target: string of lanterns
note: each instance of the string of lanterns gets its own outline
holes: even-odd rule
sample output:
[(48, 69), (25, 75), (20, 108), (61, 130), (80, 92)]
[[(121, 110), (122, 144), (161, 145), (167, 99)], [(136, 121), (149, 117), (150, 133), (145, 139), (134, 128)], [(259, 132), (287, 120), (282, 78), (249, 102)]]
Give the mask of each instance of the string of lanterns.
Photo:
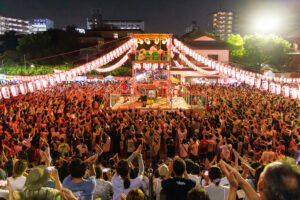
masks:
[[(195, 59), (196, 60), (206, 64), (207, 65), (212, 64), (212, 62), (216, 62), (213, 60), (208, 58), (198, 54), (198, 53), (193, 50), (185, 45), (180, 41), (178, 39), (174, 38), (173, 41), (174, 41), (174, 45), (180, 50), (184, 52), (185, 54), (189, 55)], [(230, 66), (233, 70), (239, 71), (241, 73), (249, 73), (249, 75), (259, 78), (265, 79), (267, 80), (276, 82), (281, 83), (300, 83), (300, 78), (289, 78), (275, 77), (263, 75), (258, 73), (250, 72)]]
[(172, 51), (174, 51), (174, 52), (179, 54), (179, 58), (187, 64), (187, 65), (195, 70), (199, 71), (201, 73), (208, 75), (214, 75), (218, 73), (217, 71), (209, 71), (202, 69), (194, 64), (185, 56), (181, 53), (174, 47), (173, 49), (172, 47)]
[(120, 67), (129, 59), (128, 54), (132, 53), (131, 52), (131, 50), (127, 53), (125, 53), (127, 54), (123, 56), (118, 62), (111, 66), (106, 68), (99, 68), (95, 70), (101, 73), (109, 72), (114, 70)]
[[(173, 41), (175, 46), (181, 51), (190, 56), (194, 59), (205, 64), (207, 66), (214, 69), (220, 73), (236, 79), (247, 84), (251, 86), (255, 86), (256, 88), (276, 94), (281, 94), (286, 97), (290, 97), (294, 99), (300, 99), (300, 89), (287, 85), (289, 82), (294, 83), (300, 83), (300, 79), (294, 79), (282, 78), (266, 76), (256, 73), (250, 72), (232, 67), (233, 66), (223, 64), (203, 56), (195, 52), (195, 51), (188, 47), (178, 40), (174, 38)], [(183, 55), (183, 54), (179, 52), (179, 57)]]
[[(64, 71), (56, 73), (46, 75), (38, 76), (15, 76), (13, 80), (26, 81), (30, 82), (18, 84), (10, 86), (5, 86), (0, 88), (0, 99), (5, 98), (3, 99), (8, 99), (12, 96), (15, 97), (21, 94), (25, 95), (29, 92), (34, 92), (37, 90), (41, 90), (50, 86), (54, 86), (58, 83), (69, 80), (79, 75), (84, 74), (90, 71), (95, 70), (105, 65), (124, 54), (127, 51), (131, 52), (133, 40), (131, 39), (122, 45), (106, 54), (94, 60), (87, 63), (71, 69)], [(127, 53), (120, 61), (111, 67), (100, 69), (104, 72), (108, 72), (114, 70), (120, 63), (125, 62), (128, 58)]]

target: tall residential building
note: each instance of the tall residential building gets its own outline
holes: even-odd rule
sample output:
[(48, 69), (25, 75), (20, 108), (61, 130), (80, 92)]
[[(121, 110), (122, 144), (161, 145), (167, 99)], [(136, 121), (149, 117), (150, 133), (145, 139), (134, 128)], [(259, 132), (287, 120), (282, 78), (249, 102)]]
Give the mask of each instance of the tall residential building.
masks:
[(102, 15), (100, 13), (100, 9), (94, 8), (95, 9), (91, 9), (91, 13), (90, 17), (87, 18), (87, 29), (91, 29), (98, 28), (102, 26)]
[(43, 19), (36, 19), (30, 20), (30, 23), (31, 33), (43, 32), (54, 28), (54, 22), (52, 20), (45, 18), (41, 18)]
[(4, 33), (10, 31), (15, 31), (17, 35), (18, 34), (30, 34), (30, 28), (29, 21), (23, 19), (11, 17), (7, 17), (7, 16), (0, 15), (0, 35), (6, 34)]
[(221, 39), (225, 39), (229, 37), (231, 34), (235, 33), (236, 29), (236, 18), (235, 14), (231, 11), (220, 11), (213, 13), (213, 32), (215, 35), (217, 37)]

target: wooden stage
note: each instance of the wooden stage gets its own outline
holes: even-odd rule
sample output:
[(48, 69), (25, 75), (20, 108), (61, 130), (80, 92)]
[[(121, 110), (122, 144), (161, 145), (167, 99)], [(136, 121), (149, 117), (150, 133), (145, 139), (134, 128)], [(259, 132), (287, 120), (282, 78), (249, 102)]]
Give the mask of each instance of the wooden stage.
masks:
[(143, 103), (141, 102), (132, 102), (126, 101), (128, 102), (124, 103), (124, 98), (122, 97), (121, 96), (119, 100), (112, 108), (113, 110), (122, 109), (164, 109), (190, 109), (191, 107), (192, 106), (188, 105), (182, 97), (177, 97), (175, 101), (174, 99), (172, 106), (167, 102), (167, 98), (165, 97), (158, 97), (156, 101), (154, 103), (150, 105), (146, 105), (146, 107), (143, 107)]

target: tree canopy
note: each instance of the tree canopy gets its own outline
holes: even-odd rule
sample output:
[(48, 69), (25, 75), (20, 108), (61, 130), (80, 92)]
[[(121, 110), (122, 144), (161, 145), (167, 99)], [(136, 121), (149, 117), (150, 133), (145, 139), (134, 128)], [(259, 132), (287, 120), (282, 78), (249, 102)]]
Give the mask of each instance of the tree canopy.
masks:
[(262, 63), (269, 64), (275, 66), (279, 66), (284, 65), (289, 63), (291, 59), (287, 53), (289, 52), (291, 45), (289, 42), (278, 36), (272, 35), (267, 36), (265, 35), (257, 35), (259, 34), (251, 35), (247, 35), (242, 38), (240, 35), (236, 35), (232, 34), (229, 38), (225, 40), (228, 43), (231, 50), (231, 54), (233, 61), (237, 62), (241, 62), (248, 65), (261, 65)]

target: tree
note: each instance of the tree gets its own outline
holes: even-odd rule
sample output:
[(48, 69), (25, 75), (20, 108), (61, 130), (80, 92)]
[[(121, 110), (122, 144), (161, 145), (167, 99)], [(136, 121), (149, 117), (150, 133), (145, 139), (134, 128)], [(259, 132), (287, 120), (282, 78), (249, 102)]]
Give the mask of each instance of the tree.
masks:
[(233, 60), (238, 60), (238, 61), (242, 60), (243, 55), (244, 57), (245, 52), (244, 45), (244, 41), (242, 37), (238, 34), (234, 35), (235, 34), (232, 34), (226, 39), (225, 40), (228, 44), (231, 51), (231, 55)]
[(250, 64), (254, 64), (259, 65), (263, 63), (277, 66), (289, 63), (290, 61), (290, 56), (287, 54), (291, 46), (289, 42), (285, 40), (280, 37), (272, 35), (273, 36), (267, 36), (261, 35), (255, 34), (257, 35), (245, 36), (244, 38), (244, 42), (245, 54), (243, 60), (249, 63)]
[(290, 62), (290, 56), (287, 54), (291, 46), (289, 42), (285, 40), (280, 37), (272, 35), (268, 36), (256, 34), (254, 35), (247, 35), (243, 38), (239, 35), (232, 34), (225, 40), (228, 44), (231, 51), (231, 57), (234, 62), (239, 62), (251, 66), (259, 66), (263, 63), (268, 64), (275, 66), (278, 66), (286, 64)]

